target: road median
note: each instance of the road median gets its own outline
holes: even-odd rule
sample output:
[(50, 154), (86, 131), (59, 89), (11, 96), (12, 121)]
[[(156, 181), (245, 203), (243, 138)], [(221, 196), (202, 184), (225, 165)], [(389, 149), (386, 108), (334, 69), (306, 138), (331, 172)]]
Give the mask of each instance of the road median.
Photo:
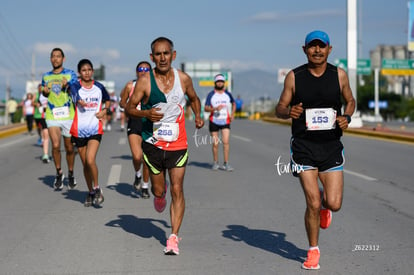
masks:
[(4, 126), (0, 126), (0, 138), (4, 138), (9, 137), (14, 135), (19, 134), (26, 132), (27, 132), (27, 127), (26, 123), (15, 123), (17, 124), (13, 124)]

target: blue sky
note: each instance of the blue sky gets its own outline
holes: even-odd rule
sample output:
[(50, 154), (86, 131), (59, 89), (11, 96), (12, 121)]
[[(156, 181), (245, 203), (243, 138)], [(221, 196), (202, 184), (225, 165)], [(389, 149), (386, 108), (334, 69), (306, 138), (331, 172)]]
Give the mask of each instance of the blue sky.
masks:
[[(129, 0), (108, 1), (86, 0), (59, 1), (41, 0), (1, 0), (0, 8), (0, 99), (4, 99), (4, 91), (8, 80), (10, 84), (13, 96), (18, 98), (23, 95), (26, 80), (30, 78), (33, 63), (36, 79), (40, 79), (42, 73), (51, 70), (49, 55), (52, 47), (60, 47), (65, 51), (66, 57), (65, 67), (76, 70), (77, 62), (83, 58), (89, 58), (97, 68), (101, 64), (106, 65), (106, 79), (116, 81), (117, 91), (130, 79), (134, 77), (134, 69), (139, 60), (149, 60), (150, 42), (158, 36), (167, 36), (174, 41), (177, 52), (176, 67), (182, 62), (218, 62), (222, 66), (236, 72), (252, 69), (259, 69), (276, 74), (279, 68), (292, 68), (307, 61), (301, 49), (306, 34), (315, 29), (325, 30), (330, 36), (333, 51), (330, 57), (331, 63), (336, 58), (346, 58), (347, 0), (306, 0), (288, 1), (266, 0), (247, 1), (233, 0), (215, 0), (201, 1), (193, 0), (167, 1), (163, 0), (153, 1)], [(369, 52), (379, 44), (394, 45), (405, 45), (407, 41), (408, 17), (407, 0), (359, 0), (359, 58), (369, 58)]]

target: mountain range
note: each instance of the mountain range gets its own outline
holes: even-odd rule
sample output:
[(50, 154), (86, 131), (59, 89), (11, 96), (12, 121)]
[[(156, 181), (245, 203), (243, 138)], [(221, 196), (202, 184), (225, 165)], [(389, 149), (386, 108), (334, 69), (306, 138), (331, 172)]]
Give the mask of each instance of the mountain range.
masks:
[(283, 85), (279, 84), (277, 77), (277, 72), (273, 73), (260, 70), (253, 70), (249, 71), (241, 72), (237, 73), (233, 73), (233, 87), (232, 92), (234, 96), (240, 95), (244, 100), (246, 104), (251, 101), (255, 101), (260, 98), (270, 99), (276, 101), (278, 100), (283, 87)]
[[(264, 98), (277, 101), (278, 100), (283, 87), (283, 85), (278, 83), (277, 76), (277, 72), (274, 73), (261, 70), (251, 70), (247, 71), (237, 72), (232, 72), (232, 93), (235, 98), (239, 95), (243, 99), (245, 104), (248, 104), (253, 101)], [(194, 80), (194, 85), (200, 99), (205, 98), (209, 92), (214, 88), (211, 87), (201, 87), (198, 85), (196, 80)]]

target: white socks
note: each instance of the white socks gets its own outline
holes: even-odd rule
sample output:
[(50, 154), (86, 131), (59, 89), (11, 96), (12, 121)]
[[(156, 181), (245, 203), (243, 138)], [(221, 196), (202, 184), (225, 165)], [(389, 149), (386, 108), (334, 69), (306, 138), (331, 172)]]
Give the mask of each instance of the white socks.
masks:
[(149, 185), (149, 182), (144, 182), (143, 180), (142, 187), (142, 188), (147, 189), (148, 189)]

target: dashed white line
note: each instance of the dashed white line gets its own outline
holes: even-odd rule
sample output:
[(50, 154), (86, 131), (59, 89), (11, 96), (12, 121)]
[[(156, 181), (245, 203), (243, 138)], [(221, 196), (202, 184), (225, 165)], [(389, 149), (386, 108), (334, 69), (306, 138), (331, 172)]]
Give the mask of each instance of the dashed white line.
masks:
[(126, 144), (127, 140), (127, 138), (123, 137), (124, 138), (120, 138), (118, 142), (119, 145), (123, 145)]
[(113, 165), (112, 165), (108, 178), (107, 184), (105, 185), (110, 186), (114, 186), (119, 182), (120, 178), (122, 165), (120, 164), (115, 164)]
[(345, 173), (356, 176), (357, 177), (364, 179), (368, 181), (377, 181), (377, 179), (372, 177), (367, 176), (360, 173), (355, 172), (348, 170), (344, 169), (344, 173)]
[(232, 135), (230, 136), (240, 140), (247, 142), (251, 142), (252, 140), (251, 139), (236, 135)]
[(0, 145), (0, 148), (7, 147), (8, 147), (15, 144), (25, 140), (27, 139), (31, 139), (34, 137), (32, 136), (26, 136), (22, 138), (15, 139), (11, 141)]

